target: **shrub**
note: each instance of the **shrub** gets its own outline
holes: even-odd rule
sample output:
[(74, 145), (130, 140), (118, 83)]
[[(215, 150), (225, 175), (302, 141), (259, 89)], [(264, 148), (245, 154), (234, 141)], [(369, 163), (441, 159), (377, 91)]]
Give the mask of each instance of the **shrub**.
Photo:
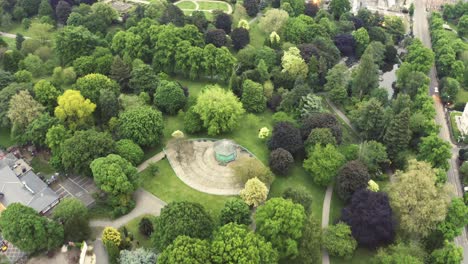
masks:
[(269, 150), (276, 150), (274, 149), (282, 148), (288, 151), (293, 155), (299, 152), (303, 147), (303, 142), (301, 138), (300, 131), (290, 123), (286, 122), (279, 122), (274, 126), (272, 136), (268, 143)]
[(154, 229), (152, 221), (149, 218), (145, 217), (144, 217), (140, 220), (139, 225), (139, 232), (143, 235), (147, 237), (148, 237), (153, 233)]
[(131, 140), (127, 139), (123, 139), (116, 142), (116, 151), (118, 155), (129, 161), (134, 165), (138, 165), (142, 160), (144, 155), (144, 153), (140, 146), (136, 144)]
[(306, 213), (310, 211), (312, 203), (312, 196), (304, 187), (300, 187), (293, 189), (292, 187), (288, 187), (283, 193), (282, 197), (286, 199), (290, 199), (295, 203), (301, 204), (304, 208)]
[(281, 175), (287, 175), (294, 162), (294, 159), (291, 153), (286, 150), (282, 148), (278, 148), (278, 149), (273, 150), (270, 154), (269, 166), (274, 173)]
[(223, 225), (233, 222), (239, 224), (248, 225), (251, 223), (249, 206), (245, 202), (240, 199), (235, 198), (227, 201), (221, 211), (220, 224)]

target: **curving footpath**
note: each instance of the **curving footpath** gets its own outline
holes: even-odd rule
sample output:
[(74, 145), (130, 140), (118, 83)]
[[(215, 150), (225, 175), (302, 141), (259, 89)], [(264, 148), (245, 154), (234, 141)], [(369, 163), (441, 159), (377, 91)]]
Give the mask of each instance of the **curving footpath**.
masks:
[(195, 5), (195, 9), (182, 9), (180, 10), (187, 11), (200, 11), (211, 12), (214, 10), (212, 9), (208, 10), (202, 9), (200, 9), (198, 2), (218, 3), (222, 3), (226, 5), (228, 7), (228, 11), (223, 11), (228, 14), (232, 14), (233, 10), (232, 6), (229, 3), (221, 1), (209, 0), (181, 0), (174, 3), (174, 5), (176, 5), (183, 2), (191, 2)]

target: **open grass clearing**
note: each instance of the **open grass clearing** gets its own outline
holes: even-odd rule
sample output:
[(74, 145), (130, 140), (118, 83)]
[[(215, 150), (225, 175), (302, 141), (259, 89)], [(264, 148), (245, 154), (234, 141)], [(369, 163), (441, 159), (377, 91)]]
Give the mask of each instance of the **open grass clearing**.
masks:
[(178, 3), (175, 5), (181, 9), (191, 9), (195, 10), (196, 8), (196, 6), (194, 2), (190, 1), (182, 1)]
[(464, 104), (468, 102), (468, 91), (467, 91), (463, 89), (459, 89), (458, 93), (457, 94), (455, 103), (460, 103)]
[(55, 169), (50, 165), (48, 160), (44, 157), (45, 156), (41, 154), (36, 156), (31, 160), (31, 165), (35, 173), (40, 173), (46, 177), (47, 178), (49, 178), (54, 172), (55, 174)]
[(151, 215), (145, 215), (134, 218), (125, 225), (130, 235), (130, 232), (134, 237), (133, 244), (132, 242), (133, 248), (135, 248), (142, 247), (147, 249), (151, 249), (152, 248), (151, 244), (151, 240), (150, 237), (145, 236), (139, 232), (139, 223), (142, 218), (147, 217), (151, 219), (154, 219), (155, 217)]
[(197, 1), (200, 10), (220, 10), (225, 11), (225, 12), (229, 10), (228, 3), (224, 2), (220, 2), (202, 1)]

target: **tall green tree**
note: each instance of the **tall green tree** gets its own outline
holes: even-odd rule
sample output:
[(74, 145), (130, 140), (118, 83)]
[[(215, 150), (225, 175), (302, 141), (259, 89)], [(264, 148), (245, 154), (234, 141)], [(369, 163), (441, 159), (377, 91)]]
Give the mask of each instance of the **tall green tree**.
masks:
[(154, 103), (158, 109), (165, 113), (175, 115), (177, 111), (181, 109), (185, 106), (187, 99), (182, 88), (177, 82), (161, 80), (163, 81), (160, 81), (157, 89), (154, 95)]
[(335, 146), (329, 144), (324, 147), (318, 144), (309, 150), (308, 157), (304, 162), (303, 167), (308, 172), (312, 175), (312, 180), (317, 184), (322, 186), (326, 186), (331, 183), (334, 178), (337, 174), (338, 170), (345, 162), (345, 158)]
[(398, 114), (394, 116), (389, 125), (386, 131), (383, 139), (386, 145), (389, 156), (394, 161), (398, 156), (399, 153), (407, 149), (409, 142), (411, 138), (411, 131), (409, 128), (410, 109), (406, 108)]
[(12, 97), (9, 103), (9, 109), (7, 115), (11, 122), (13, 126), (13, 130), (17, 133), (23, 133), (26, 127), (30, 124), (44, 112), (45, 108), (32, 97), (28, 91), (21, 91)]
[(278, 255), (275, 249), (273, 249), (271, 243), (265, 241), (263, 237), (250, 231), (246, 226), (233, 223), (228, 224), (223, 226), (215, 232), (211, 246), (211, 259), (212, 263), (255, 263), (264, 264), (277, 263), (278, 259)]
[(461, 234), (462, 230), (468, 223), (468, 207), (461, 198), (453, 198), (448, 209), (446, 217), (444, 221), (438, 224), (437, 230), (441, 231), (445, 239), (449, 240), (453, 240), (457, 236)]
[(352, 83), (352, 92), (353, 96), (360, 98), (371, 93), (371, 91), (378, 87), (379, 81), (379, 72), (378, 65), (374, 61), (374, 59), (368, 54), (366, 54), (361, 57), (360, 63), (353, 78)]
[(161, 112), (149, 106), (141, 106), (139, 107), (131, 108), (121, 113), (118, 120), (118, 133), (121, 138), (130, 139), (141, 146), (154, 146), (160, 142), (163, 130), (163, 118)]
[(419, 147), (418, 159), (426, 161), (431, 163), (434, 168), (439, 168), (445, 171), (449, 170), (449, 164), (448, 160), (452, 157), (451, 148), (449, 143), (440, 138), (435, 134), (430, 135), (422, 138)]
[(34, 89), (35, 97), (42, 105), (46, 106), (50, 113), (51, 112), (52, 112), (55, 107), (57, 102), (57, 98), (61, 93), (61, 91), (55, 87), (52, 83), (46, 80), (40, 80), (34, 85)]
[(183, 235), (176, 237), (173, 243), (166, 248), (158, 257), (158, 263), (163, 264), (172, 264), (195, 263), (210, 263), (210, 248), (209, 244), (206, 240), (202, 240), (197, 238), (193, 238)]
[(89, 236), (91, 231), (89, 225), (88, 208), (79, 200), (75, 198), (65, 198), (54, 208), (52, 216), (53, 219), (59, 222), (63, 225), (64, 233), (64, 237), (65, 241), (81, 241), (86, 240)]
[(55, 50), (62, 64), (67, 64), (71, 62), (75, 59), (82, 56), (90, 54), (99, 43), (99, 38), (90, 32), (90, 31), (83, 27), (66, 26), (58, 32), (55, 36)]
[(75, 85), (76, 90), (79, 90), (84, 97), (89, 99), (96, 104), (99, 100), (100, 92), (103, 90), (108, 90), (116, 94), (120, 94), (120, 88), (117, 83), (113, 80), (104, 75), (100, 74), (96, 74), (92, 73), (78, 79)]
[(263, 87), (260, 83), (257, 83), (246, 78), (242, 85), (243, 92), (241, 101), (245, 109), (250, 112), (263, 112), (266, 107), (266, 97), (264, 96)]
[(306, 219), (304, 208), (299, 204), (295, 204), (290, 200), (286, 200), (282, 198), (272, 198), (263, 205), (258, 208), (255, 217), (257, 228), (257, 232), (271, 242), (274, 248), (278, 251), (280, 259), (291, 257), (293, 258), (298, 255), (299, 241), (302, 236), (302, 232)]
[(340, 222), (335, 225), (332, 225), (326, 228), (323, 234), (323, 244), (324, 246), (332, 256), (336, 256), (343, 257), (346, 259), (352, 258), (351, 257), (357, 247), (357, 241), (353, 238), (351, 230), (349, 226), (344, 223)]
[(439, 249), (437, 249), (431, 253), (431, 262), (435, 264), (460, 264), (463, 259), (463, 248), (454, 244), (453, 242), (447, 242), (446, 240), (444, 247)]
[(89, 100), (84, 98), (79, 91), (75, 90), (66, 90), (62, 95), (58, 96), (57, 101), (58, 104), (54, 111), (55, 116), (62, 122), (68, 126), (72, 130), (74, 130), (88, 126), (92, 121), (92, 114), (97, 106)]
[(341, 16), (343, 14), (351, 10), (351, 5), (349, 1), (345, 0), (332, 0), (329, 5), (329, 9), (333, 15), (335, 19), (339, 19)]
[(63, 243), (64, 232), (62, 226), (57, 223), (39, 215), (35, 210), (19, 203), (13, 203), (8, 206), (6, 210), (2, 212), (0, 219), (0, 227), (2, 230), (2, 236), (17, 247), (22, 250), (30, 253), (56, 249), (58, 247)]

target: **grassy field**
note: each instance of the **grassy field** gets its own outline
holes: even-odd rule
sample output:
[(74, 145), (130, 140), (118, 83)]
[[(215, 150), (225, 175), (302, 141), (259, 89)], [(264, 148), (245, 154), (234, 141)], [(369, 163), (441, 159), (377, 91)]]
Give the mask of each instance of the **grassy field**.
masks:
[(10, 129), (11, 128), (8, 128), (0, 127), (0, 147), (3, 147), (7, 148), (15, 144), (15, 141), (11, 138)]
[(468, 101), (468, 91), (467, 91), (463, 89), (459, 89), (459, 91), (458, 91), (455, 103), (467, 103)]
[(196, 9), (196, 5), (193, 2), (189, 1), (182, 1), (184, 2), (180, 2), (175, 5), (181, 9)]
[(147, 190), (159, 198), (166, 202), (181, 201), (188, 201), (197, 202), (203, 205), (211, 215), (217, 219), (220, 211), (228, 199), (233, 196), (220, 196), (203, 193), (193, 189), (184, 183), (176, 176), (169, 163), (165, 158), (157, 163), (159, 171), (156, 175), (152, 175), (150, 171), (146, 170), (139, 174), (142, 181), (142, 186)]
[(48, 160), (44, 159), (44, 157), (38, 155), (31, 160), (31, 165), (35, 173), (40, 173), (48, 178), (50, 176), (55, 172), (55, 169), (49, 164)]
[(148, 215), (144, 215), (133, 219), (125, 225), (125, 226), (130, 234), (131, 232), (134, 236), (133, 246), (134, 248), (139, 247), (143, 247), (148, 249), (152, 248), (151, 245), (151, 239), (143, 235), (139, 232), (139, 224), (140, 220), (144, 217), (148, 217), (151, 218), (155, 216)]
[(457, 116), (461, 116), (463, 112), (453, 111), (451, 112), (450, 113), (450, 120), (453, 136), (455, 140), (458, 140), (461, 136), (461, 134), (456, 123), (455, 118)]
[(200, 10), (218, 10), (227, 11), (229, 10), (228, 3), (224, 2), (197, 2)]

